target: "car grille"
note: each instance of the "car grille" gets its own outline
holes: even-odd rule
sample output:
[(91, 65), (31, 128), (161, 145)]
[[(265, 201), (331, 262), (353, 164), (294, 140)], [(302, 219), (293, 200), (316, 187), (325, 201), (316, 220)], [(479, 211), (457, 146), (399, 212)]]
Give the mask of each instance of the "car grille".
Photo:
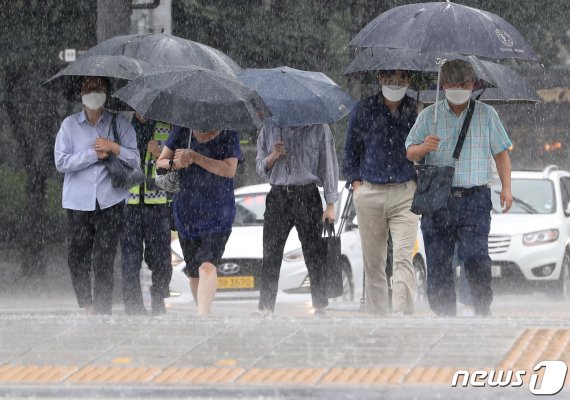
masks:
[[(222, 259), (218, 267), (218, 277), (237, 277), (254, 276), (254, 288), (242, 289), (217, 289), (220, 291), (259, 291), (259, 278), (262, 266), (262, 259)], [(239, 266), (239, 270), (237, 272), (228, 274), (224, 274), (222, 270), (224, 264), (235, 264)]]
[(507, 251), (509, 247), (511, 238), (508, 236), (489, 236), (488, 242), (489, 254), (496, 254), (503, 253)]

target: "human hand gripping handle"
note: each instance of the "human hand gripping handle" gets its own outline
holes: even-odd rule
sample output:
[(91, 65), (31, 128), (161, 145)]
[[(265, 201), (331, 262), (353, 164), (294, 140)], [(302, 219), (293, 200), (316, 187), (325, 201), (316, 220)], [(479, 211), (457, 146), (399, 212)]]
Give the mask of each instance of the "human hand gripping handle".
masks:
[(327, 206), (324, 211), (322, 217), (322, 223), (325, 224), (330, 223), (334, 224), (335, 220), (334, 204), (327, 204)]
[(433, 151), (437, 151), (440, 139), (438, 136), (432, 135), (428, 135), (430, 136), (427, 136), (422, 145), (424, 150), (426, 154)]
[(277, 160), (282, 157), (286, 157), (287, 155), (284, 142), (282, 140), (278, 140), (274, 145), (272, 150), (268, 157), (266, 159), (266, 170), (270, 170), (274, 165)]
[(197, 154), (194, 150), (188, 149), (177, 149), (174, 155), (174, 159), (173, 168), (178, 169), (185, 168), (192, 164)]
[(99, 137), (95, 140), (94, 149), (96, 152), (99, 159), (104, 159), (108, 158), (111, 153), (113, 153), (118, 156), (120, 152), (120, 145), (117, 143), (108, 139), (103, 138)]

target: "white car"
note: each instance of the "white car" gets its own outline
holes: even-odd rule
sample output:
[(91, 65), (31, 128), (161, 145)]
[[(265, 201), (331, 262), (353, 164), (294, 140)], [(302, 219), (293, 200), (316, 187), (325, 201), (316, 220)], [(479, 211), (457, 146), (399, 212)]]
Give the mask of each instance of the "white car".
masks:
[[(231, 234), (226, 246), (222, 261), (218, 268), (218, 291), (215, 299), (259, 298), (259, 283), (257, 279), (261, 270), (263, 254), (263, 217), (265, 209), (265, 199), (270, 189), (269, 183), (238, 188), (235, 192), (237, 212)], [(347, 301), (360, 300), (363, 295), (363, 264), (360, 238), (354, 206), (349, 204), (341, 234), (341, 251), (343, 267), (344, 292), (341, 300)], [(280, 272), (279, 291), (286, 293), (310, 293), (310, 283), (297, 231), (293, 228), (285, 245), (283, 260)], [(179, 241), (174, 239), (171, 246), (172, 254), (173, 275), (170, 286), (172, 296), (166, 300), (170, 303), (187, 303), (192, 301), (188, 279), (184, 273), (185, 266)], [(426, 269), (425, 254), (422, 235), (418, 233), (418, 238), (414, 251), (414, 264), (418, 289), (418, 299), (423, 299), (425, 295)], [(345, 182), (339, 181), (340, 196), (335, 206), (336, 223), (334, 228), (337, 232), (341, 225), (341, 216), (349, 199), (349, 192), (344, 186)]]
[(512, 171), (512, 184), (513, 205), (510, 211), (504, 214), (500, 211), (499, 197), (501, 186), (497, 185), (491, 187), (493, 210), (489, 240), (489, 251), (492, 262), (492, 273), (495, 284), (506, 284), (518, 288), (527, 284), (545, 290), (549, 295), (568, 298), (570, 294), (569, 276), (570, 254), (570, 173), (559, 169), (555, 166), (549, 166), (542, 171)]

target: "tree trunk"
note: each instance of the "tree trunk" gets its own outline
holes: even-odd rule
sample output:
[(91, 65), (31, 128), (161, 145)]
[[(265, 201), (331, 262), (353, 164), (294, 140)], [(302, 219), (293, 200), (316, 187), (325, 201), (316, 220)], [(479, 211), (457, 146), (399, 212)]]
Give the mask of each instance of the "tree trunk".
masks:
[(97, 41), (101, 42), (115, 36), (130, 34), (130, 23), (131, 7), (130, 9), (131, 0), (97, 0)]

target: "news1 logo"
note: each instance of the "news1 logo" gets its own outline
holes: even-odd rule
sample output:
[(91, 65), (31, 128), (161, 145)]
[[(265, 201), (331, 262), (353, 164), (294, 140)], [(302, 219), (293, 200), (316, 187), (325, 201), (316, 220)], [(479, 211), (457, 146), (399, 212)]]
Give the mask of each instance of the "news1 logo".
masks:
[[(524, 383), (523, 377), (527, 375), (527, 370), (477, 370), (470, 372), (466, 370), (459, 370), (454, 373), (451, 382), (451, 387), (483, 387), (487, 386), (492, 387), (521, 387)], [(550, 361), (542, 361), (536, 364), (530, 377), (529, 386), (529, 391), (536, 395), (553, 395), (559, 393), (563, 388), (567, 373), (568, 368), (565, 362), (556, 360)]]

